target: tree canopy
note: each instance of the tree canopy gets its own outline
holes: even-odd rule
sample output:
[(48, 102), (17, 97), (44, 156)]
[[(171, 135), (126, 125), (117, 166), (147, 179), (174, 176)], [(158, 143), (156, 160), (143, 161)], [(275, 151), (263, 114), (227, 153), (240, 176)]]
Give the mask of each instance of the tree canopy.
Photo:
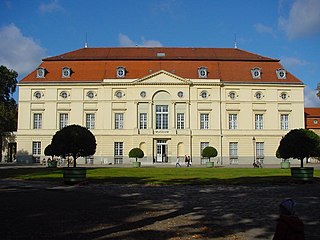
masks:
[(210, 162), (210, 158), (215, 157), (216, 157), (218, 153), (217, 152), (217, 151), (214, 147), (208, 146), (204, 148), (202, 152), (202, 156), (205, 157), (209, 158), (209, 162)]
[(13, 70), (10, 70), (6, 67), (2, 65), (0, 67), (0, 134), (7, 132), (15, 131), (16, 129), (17, 117), (17, 105), (12, 95), (15, 91), (16, 89), (18, 73)]
[(137, 162), (137, 158), (143, 158), (144, 156), (144, 152), (139, 148), (134, 148), (130, 150), (129, 155), (130, 158), (135, 158)]
[(278, 148), (279, 156), (285, 159), (293, 158), (301, 160), (301, 167), (303, 167), (303, 159), (311, 157), (320, 157), (320, 138), (317, 134), (310, 130), (304, 129), (293, 129), (284, 136), (281, 140)]
[(16, 89), (18, 73), (13, 70), (9, 70), (6, 66), (1, 65), (0, 68), (0, 162), (2, 158), (2, 135), (6, 132), (11, 132), (17, 130), (17, 106), (16, 102), (12, 96)]
[(51, 144), (47, 145), (47, 146), (44, 151), (45, 156), (52, 156), (53, 157), (54, 156), (53, 149)]
[(96, 148), (96, 140), (94, 135), (87, 128), (77, 125), (69, 125), (60, 130), (56, 132), (52, 139), (51, 144), (53, 150), (53, 154), (57, 156), (67, 156), (71, 155), (73, 158), (74, 167), (76, 167), (76, 159), (79, 157), (84, 157), (94, 155)]

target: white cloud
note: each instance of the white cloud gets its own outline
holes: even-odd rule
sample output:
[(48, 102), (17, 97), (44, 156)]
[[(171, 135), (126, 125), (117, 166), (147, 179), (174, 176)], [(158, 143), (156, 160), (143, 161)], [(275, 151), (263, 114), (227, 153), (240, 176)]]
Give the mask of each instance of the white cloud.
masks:
[(288, 18), (281, 16), (278, 21), (279, 27), (285, 31), (288, 38), (293, 39), (311, 35), (320, 32), (320, 0), (295, 0), (290, 10)]
[(309, 63), (305, 61), (298, 58), (292, 57), (282, 57), (281, 63), (287, 68), (294, 68), (300, 66), (304, 66), (308, 64)]
[(274, 38), (275, 36), (275, 34), (273, 29), (271, 29), (273, 28), (260, 23), (259, 23), (254, 25), (256, 32), (260, 33), (264, 33), (271, 34)]
[(0, 28), (0, 64), (5, 66), (18, 72), (19, 76), (26, 74), (33, 70), (36, 66), (40, 64), (41, 59), (45, 56), (45, 49), (36, 43), (32, 38), (24, 36), (19, 29), (14, 24), (10, 24), (10, 25)]
[(304, 93), (305, 107), (320, 107), (320, 100), (317, 96), (317, 90), (312, 89), (308, 86), (306, 86), (304, 90)]
[(40, 4), (39, 9), (40, 13), (44, 14), (48, 12), (61, 11), (63, 11), (63, 7), (59, 4), (58, 0), (54, 0), (49, 3), (42, 3)]
[(130, 39), (127, 35), (120, 33), (119, 36), (119, 40), (120, 46), (133, 47), (131, 46), (146, 47), (161, 47), (163, 46), (160, 41), (154, 40), (148, 40), (144, 39), (144, 37), (141, 38), (141, 43), (134, 42), (134, 41)]

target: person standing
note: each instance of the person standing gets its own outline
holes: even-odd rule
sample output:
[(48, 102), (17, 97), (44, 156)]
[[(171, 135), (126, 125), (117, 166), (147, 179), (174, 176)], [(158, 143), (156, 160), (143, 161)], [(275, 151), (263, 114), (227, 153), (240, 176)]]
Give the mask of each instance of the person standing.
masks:
[(273, 240), (305, 240), (304, 228), (304, 224), (303, 223), (299, 218), (299, 217), (295, 215), (295, 207), (296, 203), (291, 199), (287, 199), (280, 204), (279, 208), (280, 216), (278, 220), (277, 221), (276, 230), (274, 235)]

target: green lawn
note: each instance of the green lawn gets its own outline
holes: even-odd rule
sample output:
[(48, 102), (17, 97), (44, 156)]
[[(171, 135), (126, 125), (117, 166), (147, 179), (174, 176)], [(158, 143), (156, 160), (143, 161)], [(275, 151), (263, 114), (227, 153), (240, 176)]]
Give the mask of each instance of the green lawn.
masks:
[[(89, 182), (102, 182), (128, 184), (206, 184), (283, 184), (292, 182), (290, 175), (290, 170), (282, 169), (271, 169), (265, 168), (261, 169), (235, 168), (197, 168), (191, 167), (193, 168), (89, 168), (87, 171), (87, 178)], [(0, 169), (0, 178), (7, 178), (44, 181), (62, 182), (62, 169), (38, 168), (22, 168), (20, 169)], [(320, 182), (320, 170), (315, 170), (315, 181)]]

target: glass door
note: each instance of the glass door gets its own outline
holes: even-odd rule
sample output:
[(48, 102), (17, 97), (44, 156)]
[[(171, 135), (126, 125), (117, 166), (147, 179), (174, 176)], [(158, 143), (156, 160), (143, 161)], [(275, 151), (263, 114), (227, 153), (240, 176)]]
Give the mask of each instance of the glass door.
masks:
[(167, 147), (167, 141), (165, 140), (157, 140), (156, 149), (157, 153), (156, 158), (156, 162), (168, 162)]

